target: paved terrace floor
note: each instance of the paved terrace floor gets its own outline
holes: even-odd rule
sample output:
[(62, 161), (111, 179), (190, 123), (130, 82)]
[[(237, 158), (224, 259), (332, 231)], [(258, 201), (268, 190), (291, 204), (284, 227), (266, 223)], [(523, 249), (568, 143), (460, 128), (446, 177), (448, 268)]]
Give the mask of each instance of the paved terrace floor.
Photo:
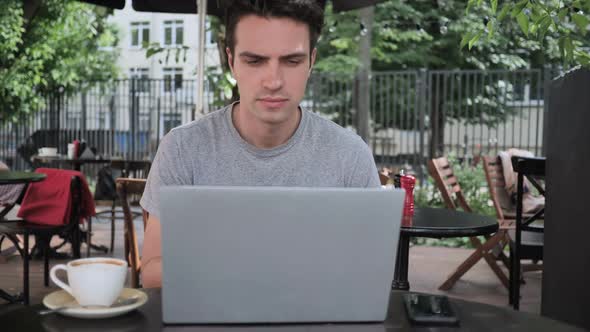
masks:
[[(508, 306), (508, 291), (503, 286), (483, 260), (478, 263), (449, 291), (439, 291), (438, 287), (453, 270), (470, 254), (472, 250), (451, 248), (420, 246), (412, 246), (410, 250), (410, 259), (409, 278), (411, 285), (411, 290), (429, 293), (444, 294), (450, 297), (500, 306)], [(0, 288), (12, 293), (22, 291), (22, 261), (17, 254), (4, 259), (0, 258)], [(541, 272), (527, 272), (524, 277), (526, 282), (522, 287), (521, 310), (539, 314), (541, 299)], [(30, 270), (30, 281), (31, 303), (41, 303), (43, 296), (58, 288), (51, 283), (47, 289), (43, 285), (43, 265), (42, 260), (32, 260)], [(94, 221), (93, 226), (93, 243), (108, 245), (110, 239), (110, 222), (102, 222)], [(123, 258), (123, 223), (119, 221), (116, 228), (115, 249), (112, 256)], [(143, 227), (139, 218), (136, 222), (136, 229), (141, 246), (142, 241)], [(67, 260), (50, 260), (51, 266)], [(103, 254), (93, 251), (93, 256), (104, 256)], [(59, 251), (69, 252), (66, 246)], [(83, 246), (83, 256), (87, 250)], [(54, 239), (55, 244), (59, 243), (58, 239)]]

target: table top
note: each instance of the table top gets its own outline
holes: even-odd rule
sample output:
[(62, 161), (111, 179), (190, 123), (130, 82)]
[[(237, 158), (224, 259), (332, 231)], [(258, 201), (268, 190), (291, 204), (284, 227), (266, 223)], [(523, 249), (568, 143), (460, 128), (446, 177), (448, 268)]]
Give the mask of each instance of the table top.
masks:
[[(227, 325), (185, 325), (175, 326), (162, 324), (161, 305), (161, 291), (157, 289), (146, 289), (149, 299), (147, 303), (136, 311), (117, 317), (98, 320), (88, 320), (71, 318), (54, 314), (46, 316), (41, 316), (36, 313), (45, 307), (41, 304), (28, 307), (21, 305), (0, 306), (0, 327), (10, 327), (21, 332), (34, 331), (155, 331), (232, 331), (236, 332), (257, 331), (288, 331), (292, 332), (315, 331), (389, 331), (432, 331), (432, 327), (412, 326), (407, 319), (402, 300), (403, 291), (393, 291), (390, 300), (388, 316), (385, 322), (379, 323), (317, 324)], [(507, 330), (516, 331), (583, 331), (575, 327), (537, 315), (515, 311), (510, 308), (506, 308), (459, 300), (451, 299), (451, 303), (460, 321), (460, 327), (436, 328), (434, 330), (473, 331)]]
[(37, 182), (45, 179), (46, 175), (41, 173), (28, 172), (22, 171), (0, 171), (0, 185), (9, 184), (15, 184), (24, 183)]
[(411, 227), (401, 227), (402, 234), (419, 237), (433, 237), (437, 238), (448, 237), (460, 237), (485, 235), (495, 233), (498, 229), (498, 221), (494, 218), (482, 215), (449, 209), (437, 208), (416, 208)]
[(43, 156), (35, 155), (30, 158), (34, 161), (47, 162), (65, 162), (73, 164), (97, 163), (110, 163), (112, 159), (103, 157), (97, 158), (77, 158), (73, 159), (63, 155), (49, 156)]
[(546, 170), (546, 157), (530, 157), (512, 156), (511, 161), (514, 171), (520, 173), (536, 176), (545, 176)]

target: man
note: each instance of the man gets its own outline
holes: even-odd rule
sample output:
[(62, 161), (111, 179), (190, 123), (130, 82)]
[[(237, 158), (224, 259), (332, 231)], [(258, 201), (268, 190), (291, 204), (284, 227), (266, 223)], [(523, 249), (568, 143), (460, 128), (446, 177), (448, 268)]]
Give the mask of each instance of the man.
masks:
[(142, 259), (142, 282), (144, 287), (159, 287), (161, 283), (161, 254), (159, 210), (159, 187), (166, 185), (212, 185), (362, 187), (377, 187), (380, 183), (372, 154), (360, 137), (328, 120), (299, 107), (317, 52), (315, 47), (323, 22), (323, 12), (315, 0), (259, 1), (235, 0), (226, 15), (226, 40), (228, 60), (240, 93), (240, 101), (193, 122), (174, 129), (162, 139), (151, 170), (140, 205), (150, 213), (145, 234)]

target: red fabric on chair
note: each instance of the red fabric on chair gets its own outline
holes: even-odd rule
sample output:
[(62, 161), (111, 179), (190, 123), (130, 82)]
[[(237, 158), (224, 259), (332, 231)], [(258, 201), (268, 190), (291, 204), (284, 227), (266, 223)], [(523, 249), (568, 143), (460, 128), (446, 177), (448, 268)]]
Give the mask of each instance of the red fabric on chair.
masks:
[(34, 172), (48, 175), (43, 181), (32, 183), (29, 185), (24, 197), (19, 211), (18, 216), (32, 223), (56, 226), (67, 224), (72, 206), (71, 180), (74, 175), (81, 179), (82, 187), (82, 204), (80, 214), (80, 223), (84, 218), (95, 215), (95, 207), (93, 197), (89, 189), (84, 175), (78, 171), (48, 168), (38, 168)]

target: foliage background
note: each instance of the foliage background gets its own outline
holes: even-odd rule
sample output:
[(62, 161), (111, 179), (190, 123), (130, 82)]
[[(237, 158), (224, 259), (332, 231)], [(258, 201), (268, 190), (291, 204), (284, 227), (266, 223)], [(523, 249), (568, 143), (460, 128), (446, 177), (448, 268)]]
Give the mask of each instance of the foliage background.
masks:
[[(38, 111), (44, 105), (44, 93), (58, 91), (67, 94), (85, 87), (82, 83), (89, 85), (95, 81), (104, 81), (117, 77), (118, 70), (115, 64), (118, 56), (113, 47), (117, 41), (117, 31), (115, 27), (106, 23), (108, 12), (101, 8), (71, 0), (45, 0), (41, 1), (1, 0), (0, 5), (0, 108), (0, 122), (16, 122), (22, 116)], [(29, 8), (30, 12), (25, 13), (25, 8)]]

